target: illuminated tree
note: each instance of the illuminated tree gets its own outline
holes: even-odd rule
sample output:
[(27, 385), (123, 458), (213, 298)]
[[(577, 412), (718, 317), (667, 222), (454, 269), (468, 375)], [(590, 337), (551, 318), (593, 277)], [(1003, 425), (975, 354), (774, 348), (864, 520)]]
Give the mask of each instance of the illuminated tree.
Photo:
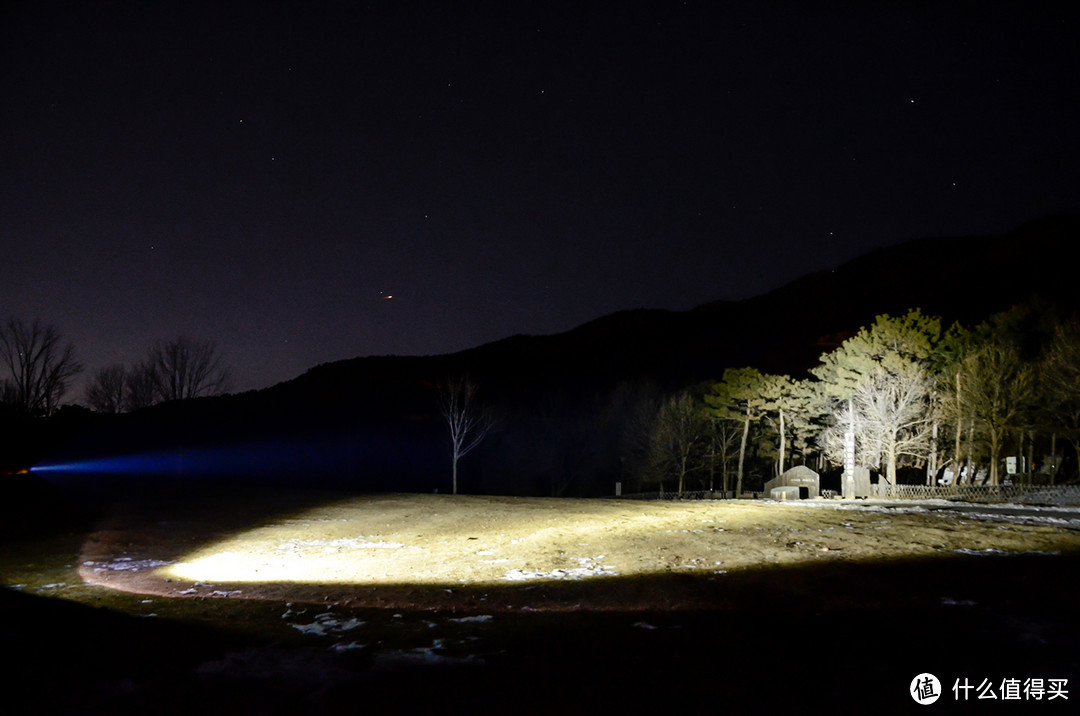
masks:
[(744, 476), (746, 451), (751, 424), (761, 419), (767, 406), (767, 402), (764, 396), (766, 377), (755, 369), (747, 367), (739, 369), (726, 369), (720, 382), (711, 385), (704, 398), (706, 405), (706, 415), (717, 419), (737, 421), (742, 425), (737, 473), (736, 494), (741, 495)]
[(819, 383), (815, 380), (792, 380), (790, 390), (786, 397), (787, 405), (787, 424), (791, 434), (792, 455), (791, 461), (792, 465), (797, 454), (805, 464), (812, 453), (820, 453), (818, 439), (830, 415), (826, 410)]
[(933, 381), (924, 369), (917, 364), (910, 364), (895, 372), (879, 373), (860, 385), (852, 397), (852, 402), (857, 413), (863, 439), (877, 448), (884, 462), (886, 480), (891, 484), (896, 484), (898, 459), (904, 457), (918, 459), (926, 457), (931, 447), (932, 428), (930, 398)]
[(857, 462), (882, 468), (889, 483), (896, 484), (897, 459), (902, 456), (920, 459), (925, 458), (930, 448), (932, 431), (931, 394), (932, 381), (928, 372), (941, 332), (939, 319), (923, 315), (917, 308), (898, 318), (880, 314), (869, 328), (865, 327), (835, 350), (822, 356), (820, 365), (810, 371), (820, 381), (821, 395), (834, 414), (832, 429), (823, 436), (823, 448), (835, 462), (842, 454), (842, 434), (850, 430), (855, 436)]
[(821, 407), (822, 402), (815, 382), (794, 380), (786, 375), (763, 374), (761, 378), (760, 396), (763, 401), (761, 410), (766, 422), (772, 426), (776, 433), (775, 454), (775, 475), (782, 474), (795, 458), (789, 450), (789, 445), (804, 458), (811, 447), (813, 440), (820, 431), (820, 424), (824, 413)]
[[(954, 462), (959, 466), (962, 461), (973, 467), (976, 458), (988, 459), (990, 484), (999, 484), (1002, 451), (1013, 437), (1019, 442), (1031, 441), (1033, 428), (1041, 423), (1055, 430), (1068, 423), (1068, 397), (1063, 404), (1057, 400), (1070, 392), (1068, 365), (1070, 360), (1069, 337), (1058, 327), (1054, 311), (1036, 302), (1018, 306), (993, 316), (972, 330), (955, 329), (944, 344), (948, 357), (939, 385), (943, 418), (955, 428)], [(966, 448), (966, 456), (961, 458), (961, 448)], [(1054, 418), (1057, 407), (1064, 411)]]
[(222, 394), (227, 391), (231, 380), (229, 371), (223, 364), (222, 359), (212, 341), (198, 341), (183, 337), (179, 337), (172, 340), (157, 343), (149, 350), (146, 361), (140, 369), (146, 373), (144, 377), (153, 387), (155, 402), (163, 402)]
[(946, 333), (937, 347), (937, 384), (935, 388), (935, 402), (936, 418), (946, 427), (952, 426), (952, 455), (947, 464), (951, 464), (958, 484), (963, 477), (964, 464), (973, 465), (972, 444), (971, 436), (974, 430), (974, 423), (965, 410), (963, 398), (965, 390), (962, 362), (974, 351), (973, 337), (970, 331), (955, 324)]
[(495, 421), (490, 412), (478, 406), (476, 397), (477, 387), (467, 378), (452, 378), (441, 387), (439, 392), (440, 410), (448, 425), (452, 460), (452, 494), (457, 495), (459, 460), (475, 448), (494, 427)]
[(709, 477), (709, 491), (716, 489), (714, 480), (717, 466), (720, 470), (721, 480), (721, 490), (727, 494), (729, 487), (729, 466), (742, 432), (740, 424), (731, 420), (720, 419), (710, 412), (706, 412), (706, 451), (704, 456)]
[(877, 316), (873, 325), (861, 328), (857, 334), (843, 342), (837, 349), (820, 357), (821, 364), (810, 371), (821, 382), (827, 396), (839, 401), (847, 400), (861, 384), (873, 376), (883, 373), (898, 373), (909, 368), (913, 364), (923, 364), (931, 360), (941, 336), (940, 318), (924, 316), (918, 309), (914, 309), (897, 319), (886, 314)]
[(1008, 431), (1023, 429), (1028, 424), (1035, 395), (1037, 368), (1021, 357), (1018, 346), (999, 335), (987, 338), (980, 348), (962, 361), (958, 371), (964, 390), (960, 396), (961, 409), (974, 421), (975, 431), (973, 437), (984, 441), (990, 464), (989, 480), (992, 485), (999, 484), (999, 461)]
[(83, 365), (75, 359), (72, 343), (63, 344), (59, 333), (52, 325), (45, 325), (36, 320), (29, 325), (12, 317), (0, 327), (0, 360), (9, 369), (10, 381), (5, 391), (16, 408), (33, 415), (49, 415), (57, 408), (72, 379), (83, 370)]

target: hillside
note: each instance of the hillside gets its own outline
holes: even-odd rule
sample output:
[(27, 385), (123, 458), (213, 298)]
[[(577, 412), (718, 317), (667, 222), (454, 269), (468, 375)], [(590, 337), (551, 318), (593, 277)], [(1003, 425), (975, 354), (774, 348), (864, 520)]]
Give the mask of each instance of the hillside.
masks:
[(101, 429), (65, 449), (63, 459), (143, 453), (154, 458), (113, 468), (193, 475), (246, 475), (252, 478), (319, 479), (367, 489), (420, 490), (448, 489), (445, 437), (437, 406), (437, 384), (452, 374), (469, 374), (500, 416), (500, 429), (463, 462), (464, 491), (515, 494), (606, 494), (619, 478), (632, 437), (633, 414), (657, 395), (720, 376), (725, 368), (751, 365), (766, 371), (802, 375), (824, 353), (881, 313), (898, 314), (914, 306), (950, 321), (973, 323), (1033, 296), (1071, 311), (1077, 307), (1067, 257), (1080, 238), (1080, 216), (1045, 219), (999, 236), (923, 238), (876, 251), (830, 271), (812, 274), (767, 294), (745, 301), (711, 303), (686, 312), (635, 310), (608, 315), (564, 333), (547, 336), (516, 336), (451, 355), (416, 357), (365, 357), (321, 365), (294, 379), (261, 391), (157, 407), (100, 424)]

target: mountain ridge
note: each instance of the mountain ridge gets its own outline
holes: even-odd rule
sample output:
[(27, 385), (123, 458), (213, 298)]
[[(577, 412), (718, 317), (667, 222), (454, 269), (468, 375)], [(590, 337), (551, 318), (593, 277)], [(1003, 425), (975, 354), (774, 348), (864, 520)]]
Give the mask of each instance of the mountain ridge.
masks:
[(725, 368), (748, 366), (801, 378), (827, 352), (882, 313), (898, 315), (914, 307), (950, 322), (972, 324), (1033, 297), (1071, 313), (1078, 308), (1066, 258), (1071, 247), (1080, 244), (1080, 216), (1065, 215), (1034, 222), (1002, 235), (922, 238), (873, 251), (830, 270), (811, 273), (765, 294), (740, 301), (716, 301), (685, 311), (635, 309), (608, 314), (564, 332), (545, 336), (516, 335), (454, 353), (428, 356), (366, 356), (321, 364), (292, 379), (258, 391), (161, 405), (108, 422), (106, 433), (83, 443), (83, 449), (118, 454), (157, 450), (185, 451), (200, 445), (245, 444), (251, 455), (232, 464), (256, 473), (268, 465), (256, 446), (266, 440), (294, 444), (281, 454), (280, 471), (300, 474), (313, 465), (338, 480), (367, 489), (430, 490), (442, 485), (444, 428), (438, 408), (438, 383), (465, 373), (480, 387), (480, 398), (502, 416), (501, 427), (466, 462), (465, 491), (519, 494), (561, 494), (569, 483), (573, 494), (605, 494), (623, 469), (630, 423), (658, 397), (721, 376)]

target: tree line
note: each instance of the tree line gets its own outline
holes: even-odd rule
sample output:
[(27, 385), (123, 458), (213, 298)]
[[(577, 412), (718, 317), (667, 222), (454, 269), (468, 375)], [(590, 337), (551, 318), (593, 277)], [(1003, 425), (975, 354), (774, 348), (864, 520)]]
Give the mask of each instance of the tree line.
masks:
[(855, 464), (872, 469), (887, 483), (897, 484), (901, 471), (917, 471), (921, 483), (933, 484), (946, 475), (958, 483), (1001, 484), (1006, 455), (1017, 459), (1009, 472), (1053, 483), (1059, 474), (1064, 442), (1070, 445), (1075, 455), (1080, 447), (1080, 321), (1061, 318), (1044, 305), (1023, 305), (993, 316), (975, 327), (943, 326), (941, 319), (914, 309), (899, 317), (883, 315), (822, 356), (806, 378), (767, 374), (750, 367), (724, 370), (721, 379), (681, 392), (662, 401), (647, 423), (639, 483), (682, 492), (692, 483), (700, 489), (742, 492), (753, 462), (756, 480), (778, 475), (795, 464), (805, 464), (824, 472), (844, 465), (845, 434), (854, 437)]
[[(156, 342), (149, 346), (141, 360), (132, 365), (117, 363), (101, 368), (93, 374), (85, 389), (85, 401), (89, 407), (99, 412), (112, 413), (126, 412), (173, 400), (221, 394), (229, 390), (230, 372), (213, 342), (178, 337)], [(6, 368), (7, 375), (0, 379), (0, 403), (23, 414), (34, 416), (48, 416), (55, 412), (74, 381), (84, 371), (85, 365), (76, 359), (74, 345), (64, 340), (56, 327), (37, 320), (27, 323), (17, 318), (10, 318), (0, 326), (0, 367)]]
[[(746, 491), (759, 489), (766, 480), (799, 463), (827, 473), (844, 464), (845, 436), (858, 464), (871, 469), (889, 483), (917, 480), (932, 483), (947, 476), (958, 482), (1001, 483), (1009, 456), (1009, 473), (1049, 482), (1059, 480), (1066, 445), (1071, 461), (1080, 446), (1080, 321), (1062, 318), (1046, 306), (1030, 304), (996, 315), (973, 327), (950, 325), (914, 309), (899, 317), (882, 315), (821, 356), (803, 377), (764, 373), (752, 367), (724, 369), (720, 378), (671, 395), (642, 378), (622, 380), (613, 391), (554, 396), (552, 384), (535, 400), (508, 412), (488, 467), (554, 494), (589, 491), (613, 478), (631, 489)], [(151, 344), (139, 362), (107, 366), (97, 371), (86, 384), (85, 404), (99, 412), (124, 412), (167, 401), (219, 394), (228, 390), (229, 372), (212, 342), (178, 338)], [(0, 401), (7, 407), (32, 416), (54, 413), (84, 367), (53, 326), (10, 319), (0, 326)], [(440, 387), (441, 411), (450, 432), (452, 467), (490, 430), (491, 421), (475, 400), (476, 386), (466, 380)], [(1068, 463), (1068, 475), (1075, 476), (1075, 463)]]

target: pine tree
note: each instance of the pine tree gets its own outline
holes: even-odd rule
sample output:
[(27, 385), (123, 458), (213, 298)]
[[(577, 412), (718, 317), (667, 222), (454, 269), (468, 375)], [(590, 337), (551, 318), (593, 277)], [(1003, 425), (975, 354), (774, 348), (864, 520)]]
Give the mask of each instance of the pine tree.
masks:
[(840, 434), (850, 429), (855, 433), (858, 463), (883, 467), (887, 481), (896, 484), (898, 459), (902, 456), (914, 458), (925, 457), (930, 448), (930, 437), (932, 433), (931, 390), (933, 383), (929, 368), (941, 335), (940, 319), (923, 315), (919, 309), (914, 309), (899, 318), (879, 315), (869, 328), (865, 327), (835, 350), (822, 356), (820, 365), (810, 371), (820, 382), (821, 395), (833, 415), (833, 430), (823, 438), (824, 446), (833, 459), (839, 458)]
[(765, 376), (757, 370), (749, 367), (737, 369), (726, 369), (720, 382), (710, 385), (708, 392), (704, 397), (706, 405), (705, 414), (716, 419), (736, 421), (742, 423), (742, 433), (740, 441), (736, 488), (736, 496), (741, 495), (745, 469), (745, 458), (751, 424), (763, 418), (768, 402), (765, 397)]

